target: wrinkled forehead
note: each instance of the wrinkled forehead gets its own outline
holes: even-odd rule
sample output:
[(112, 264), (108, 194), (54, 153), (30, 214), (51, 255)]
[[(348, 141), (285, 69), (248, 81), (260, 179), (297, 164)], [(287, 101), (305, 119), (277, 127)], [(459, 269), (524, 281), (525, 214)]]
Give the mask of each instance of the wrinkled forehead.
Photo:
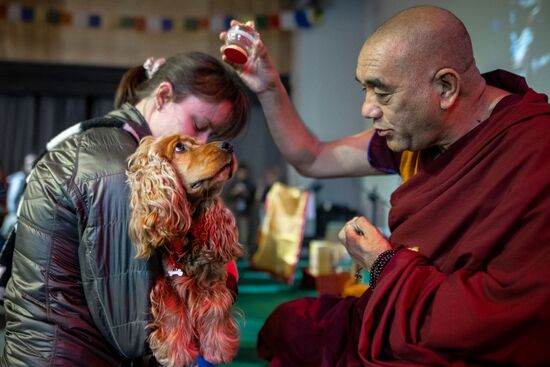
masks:
[(382, 44), (373, 44), (365, 43), (360, 52), (357, 60), (356, 77), (358, 81), (364, 84), (370, 79), (380, 79), (386, 78), (388, 73), (392, 73), (396, 65), (390, 49)]
[(374, 79), (380, 80), (392, 84), (408, 78), (413, 74), (419, 72), (418, 68), (419, 64), (419, 57), (410, 46), (411, 45), (407, 38), (399, 37), (390, 37), (383, 39), (372, 39), (367, 41), (361, 49), (357, 59), (356, 78), (360, 83), (366, 84), (367, 80)]

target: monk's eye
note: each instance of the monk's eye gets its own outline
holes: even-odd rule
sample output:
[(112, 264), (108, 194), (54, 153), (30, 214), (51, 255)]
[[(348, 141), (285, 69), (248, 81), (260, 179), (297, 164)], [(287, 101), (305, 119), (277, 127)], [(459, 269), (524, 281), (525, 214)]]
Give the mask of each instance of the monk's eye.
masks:
[(174, 150), (176, 152), (183, 152), (187, 151), (187, 149), (186, 145), (181, 142), (179, 142), (175, 145)]

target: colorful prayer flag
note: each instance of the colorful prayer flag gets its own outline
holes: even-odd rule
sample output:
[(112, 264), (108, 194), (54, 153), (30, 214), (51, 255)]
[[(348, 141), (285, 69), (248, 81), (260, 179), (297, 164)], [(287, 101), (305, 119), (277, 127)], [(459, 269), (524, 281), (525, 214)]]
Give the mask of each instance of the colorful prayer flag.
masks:
[[(290, 30), (297, 28), (309, 28), (320, 23), (322, 16), (322, 9), (309, 7), (301, 9), (283, 11), (277, 14), (267, 14), (213, 15), (209, 17), (187, 17), (183, 19), (183, 31), (209, 30), (214, 33), (229, 29), (231, 20), (236, 19), (242, 22), (254, 21), (257, 30), (273, 29)], [(0, 19), (30, 23), (38, 18), (51, 25), (74, 26), (78, 28), (102, 28), (105, 18), (100, 14), (81, 12), (72, 12), (52, 7), (48, 7), (43, 10), (39, 7), (29, 6), (16, 3), (0, 4)], [(137, 16), (125, 16), (109, 17), (116, 28), (125, 29), (133, 29), (140, 32), (169, 32), (174, 30), (174, 19), (157, 15), (139, 15)]]

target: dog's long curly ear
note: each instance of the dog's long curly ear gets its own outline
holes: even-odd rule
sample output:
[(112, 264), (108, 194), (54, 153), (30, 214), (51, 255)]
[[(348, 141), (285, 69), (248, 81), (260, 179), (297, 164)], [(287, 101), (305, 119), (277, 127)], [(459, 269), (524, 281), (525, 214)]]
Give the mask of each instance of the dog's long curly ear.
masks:
[(163, 156), (165, 151), (164, 147), (170, 142), (170, 138), (156, 139), (152, 137), (145, 137), (134, 154), (129, 157), (128, 180), (130, 188), (130, 203), (131, 213), (129, 225), (129, 234), (136, 248), (138, 258), (148, 258), (156, 248), (177, 238), (183, 237), (187, 232), (191, 224), (190, 211), (186, 193), (177, 174), (167, 157)]
[(211, 204), (203, 211), (201, 212), (192, 229), (195, 241), (198, 241), (223, 262), (228, 262), (242, 255), (243, 251), (242, 247), (238, 241), (238, 232), (234, 216), (229, 209), (224, 206), (222, 200), (218, 197), (211, 199)]

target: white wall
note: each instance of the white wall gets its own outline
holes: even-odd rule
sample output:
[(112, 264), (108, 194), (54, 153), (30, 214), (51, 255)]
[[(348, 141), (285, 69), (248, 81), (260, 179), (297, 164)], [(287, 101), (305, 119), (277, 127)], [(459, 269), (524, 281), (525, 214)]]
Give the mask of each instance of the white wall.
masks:
[[(328, 1), (325, 7), (325, 15), (323, 23), (314, 29), (297, 32), (293, 38), (293, 54), (291, 80), (292, 97), (299, 113), (310, 129), (323, 140), (330, 140), (346, 135), (356, 133), (371, 126), (371, 122), (363, 118), (360, 113), (363, 96), (360, 85), (355, 79), (356, 62), (358, 53), (368, 33), (372, 30), (368, 15), (372, 13), (372, 3), (362, 0)], [(317, 198), (318, 203), (327, 201), (341, 205), (345, 205), (370, 217), (372, 209), (366, 196), (374, 190), (383, 197), (386, 203), (383, 211), (378, 211), (378, 223), (384, 227), (386, 223), (389, 195), (400, 181), (398, 176), (388, 176), (381, 178), (329, 179), (321, 180), (323, 187)], [(292, 185), (303, 186), (309, 185), (312, 181), (301, 176), (289, 167), (289, 181)]]
[[(357, 132), (371, 125), (370, 121), (364, 120), (360, 114), (362, 94), (359, 84), (355, 80), (356, 57), (366, 37), (382, 22), (398, 11), (411, 6), (426, 4), (441, 6), (454, 12), (465, 24), (471, 34), (478, 69), (483, 72), (499, 68), (505, 69), (525, 75), (529, 84), (536, 90), (550, 94), (550, 0), (512, 0), (506, 1), (452, 0), (426, 1), (403, 0), (325, 0), (325, 18), (323, 24), (312, 29), (298, 32), (294, 36), (291, 80), (292, 96), (298, 111), (310, 129), (323, 140), (332, 139)], [(371, 212), (367, 195), (374, 190), (382, 196), (384, 203), (375, 221), (387, 231), (387, 214), (390, 194), (400, 183), (398, 176), (386, 176), (375, 178), (322, 180), (323, 188), (318, 199), (349, 206), (369, 216)], [(515, 65), (510, 48), (513, 33), (527, 41), (517, 55), (522, 56), (522, 51), (528, 50), (521, 65)], [(303, 187), (311, 182), (289, 168), (289, 183)], [(526, 24), (530, 27), (532, 33), (525, 32)]]

